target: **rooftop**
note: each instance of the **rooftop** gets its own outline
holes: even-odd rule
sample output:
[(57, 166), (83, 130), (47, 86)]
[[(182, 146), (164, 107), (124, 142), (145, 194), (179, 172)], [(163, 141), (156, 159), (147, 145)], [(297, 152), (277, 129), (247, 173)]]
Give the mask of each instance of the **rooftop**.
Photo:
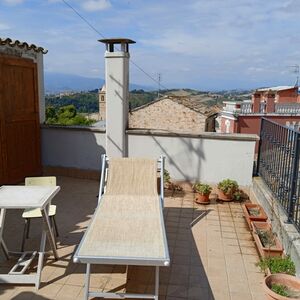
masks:
[[(171, 191), (166, 191), (164, 216), (171, 259), (171, 266), (160, 268), (160, 299), (185, 299), (236, 300), (254, 300), (263, 299), (262, 282), (264, 276), (255, 264), (259, 259), (250, 233), (244, 219), (240, 203), (218, 203), (213, 199), (210, 205), (204, 206), (193, 203), (194, 196), (189, 184), (184, 184), (184, 192), (175, 192), (173, 196)], [(61, 191), (52, 202), (57, 205), (57, 222), (60, 235), (58, 239), (58, 251), (60, 259), (56, 262), (49, 256), (42, 272), (42, 282), (41, 289), (37, 291), (33, 286), (0, 285), (0, 299), (83, 299), (85, 265), (72, 263), (72, 255), (90, 221), (96, 207), (99, 182), (94, 180), (86, 180), (67, 177), (58, 177), (58, 183), (61, 187)], [(91, 288), (109, 291), (152, 292), (154, 281), (154, 268), (148, 267), (129, 267), (127, 275), (125, 266), (96, 265), (92, 267)], [(5, 239), (10, 248), (19, 246), (23, 227), (23, 223), (20, 210), (9, 210), (7, 213)], [(35, 224), (41, 221), (35, 220), (31, 227), (29, 240), (27, 240), (25, 250), (29, 250), (38, 247), (40, 240), (40, 227)], [(1, 260), (1, 268), (7, 270), (9, 266), (6, 261)]]
[(191, 97), (184, 96), (180, 96), (168, 95), (148, 103), (144, 105), (142, 105), (132, 110), (133, 111), (141, 109), (159, 101), (164, 101), (162, 100), (168, 99), (179, 104), (183, 105), (188, 108), (195, 111), (207, 116), (210, 116), (215, 114), (219, 112), (220, 108), (216, 106), (210, 106), (206, 105), (200, 101)]
[(12, 47), (16, 47), (16, 46), (20, 48), (24, 48), (28, 50), (32, 50), (31, 49), (36, 52), (41, 52), (44, 54), (45, 54), (49, 51), (41, 47), (37, 46), (34, 44), (29, 44), (26, 42), (22, 42), (18, 40), (13, 40), (9, 38), (1, 38), (0, 36), (0, 45), (8, 45)]
[(258, 89), (255, 91), (259, 92), (272, 91), (281, 91), (291, 89), (297, 88), (294, 86), (275, 86), (277, 87), (271, 87)]

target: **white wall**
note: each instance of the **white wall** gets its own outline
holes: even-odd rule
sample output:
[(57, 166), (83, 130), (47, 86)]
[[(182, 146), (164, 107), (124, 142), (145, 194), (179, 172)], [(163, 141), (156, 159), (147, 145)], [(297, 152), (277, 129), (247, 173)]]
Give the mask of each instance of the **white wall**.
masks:
[(75, 168), (87, 170), (100, 170), (101, 154), (105, 154), (105, 132), (100, 130), (93, 130), (81, 128), (57, 127), (43, 126), (41, 132), (42, 154), (42, 165), (46, 166)]
[[(237, 180), (240, 185), (249, 187), (252, 183), (252, 174), (254, 155), (254, 149), (257, 136), (253, 135), (240, 135), (236, 134), (220, 135), (212, 133), (206, 133), (198, 136), (169, 134), (165, 136), (150, 133), (146, 134), (137, 134), (138, 131), (131, 130), (127, 132), (128, 142), (128, 150), (129, 156), (135, 157), (150, 157), (157, 158), (162, 154), (166, 156), (166, 168), (174, 179), (194, 181), (199, 180), (209, 183), (216, 183), (225, 178), (229, 178)], [(101, 154), (105, 153), (105, 132), (97, 129), (67, 128), (44, 126), (42, 128), (42, 161), (44, 166), (55, 166), (75, 168), (90, 170), (100, 170), (100, 158)]]
[(141, 157), (143, 156), (156, 158), (162, 154), (166, 156), (166, 168), (170, 173), (172, 178), (179, 180), (195, 181), (198, 180), (209, 183), (216, 183), (226, 178), (235, 179), (241, 186), (250, 186), (252, 183), (252, 177), (254, 156), (254, 152), (256, 137), (255, 135), (228, 135), (204, 134), (199, 137), (161, 136), (157, 135), (138, 135), (129, 133), (129, 147), (128, 152), (130, 157)]

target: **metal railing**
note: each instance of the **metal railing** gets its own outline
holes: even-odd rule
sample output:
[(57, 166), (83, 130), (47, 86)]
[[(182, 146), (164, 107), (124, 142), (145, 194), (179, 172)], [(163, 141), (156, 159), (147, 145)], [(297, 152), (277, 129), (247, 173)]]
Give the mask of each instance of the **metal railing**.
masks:
[(265, 182), (272, 192), (274, 197), (282, 206), (288, 217), (288, 221), (294, 223), (299, 232), (300, 230), (300, 185), (299, 162), (300, 140), (300, 133), (297, 131), (264, 118), (261, 119), (261, 127), (257, 168), (258, 174)]

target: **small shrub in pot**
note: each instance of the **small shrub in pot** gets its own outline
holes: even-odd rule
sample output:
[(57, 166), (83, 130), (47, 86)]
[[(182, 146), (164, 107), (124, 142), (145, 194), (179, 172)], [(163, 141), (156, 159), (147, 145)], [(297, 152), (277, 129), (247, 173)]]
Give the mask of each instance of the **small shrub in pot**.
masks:
[(234, 180), (228, 179), (224, 179), (224, 180), (218, 183), (218, 197), (220, 200), (227, 201), (232, 201), (235, 193), (237, 192), (239, 187), (237, 182)]
[(202, 183), (200, 182), (196, 182), (193, 186), (193, 190), (194, 190), (196, 194), (196, 199), (194, 200), (198, 203), (208, 204), (209, 202), (209, 196), (212, 190), (212, 187), (207, 184)]

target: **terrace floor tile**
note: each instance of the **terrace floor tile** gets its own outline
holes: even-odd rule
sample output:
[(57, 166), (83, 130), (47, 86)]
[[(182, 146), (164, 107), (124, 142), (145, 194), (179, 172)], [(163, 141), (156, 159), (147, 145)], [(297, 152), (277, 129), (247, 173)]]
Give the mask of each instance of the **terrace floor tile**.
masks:
[[(249, 299), (254, 300), (264, 299), (262, 284), (264, 275), (256, 265), (259, 260), (252, 236), (243, 217), (240, 203), (221, 203), (214, 200), (208, 205), (199, 205), (194, 202), (194, 196), (190, 188), (181, 192), (174, 192), (166, 191), (164, 215), (170, 255), (172, 259), (170, 267), (160, 268), (160, 279), (159, 300), (166, 300), (200, 299), (219, 300)], [(72, 256), (86, 229), (97, 205), (97, 198), (99, 182), (91, 180), (84, 180), (67, 177), (58, 177), (58, 183), (62, 188), (60, 192), (52, 202), (57, 205), (57, 214), (56, 219), (60, 234), (57, 240), (60, 259), (56, 262), (49, 256), (42, 273), (42, 288), (38, 291), (32, 286), (24, 286), (4, 285), (0, 286), (0, 299), (40, 299), (44, 300), (53, 299), (83, 299), (84, 285), (85, 265), (73, 264)], [(92, 290), (104, 291), (122, 291), (144, 293), (152, 293), (154, 289), (154, 267), (149, 267), (97, 265), (93, 265), (90, 285)], [(21, 211), (8, 211), (6, 221), (10, 232), (4, 232), (4, 237), (9, 247), (20, 244), (20, 231), (23, 227), (23, 221), (21, 217)], [(39, 245), (40, 227), (32, 225), (30, 232), (30, 240), (26, 241), (26, 249)], [(0, 257), (1, 269), (8, 269), (10, 264)]]

